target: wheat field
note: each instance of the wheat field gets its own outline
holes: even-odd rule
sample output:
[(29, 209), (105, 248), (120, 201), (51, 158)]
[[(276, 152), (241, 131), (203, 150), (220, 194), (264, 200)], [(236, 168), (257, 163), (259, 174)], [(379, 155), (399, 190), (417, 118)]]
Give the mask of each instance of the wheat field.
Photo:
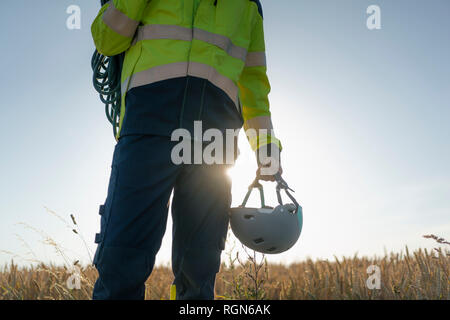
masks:
[[(229, 254), (229, 262), (223, 264), (216, 278), (216, 299), (238, 299), (242, 300), (267, 299), (299, 300), (308, 299), (332, 300), (365, 299), (441, 299), (448, 300), (450, 296), (449, 284), (450, 252), (439, 247), (430, 251), (422, 249), (410, 253), (407, 247), (403, 253), (392, 253), (380, 258), (353, 257), (338, 259), (332, 261), (324, 260), (313, 261), (309, 260), (287, 266), (283, 265), (268, 264), (264, 257), (251, 252), (241, 259), (238, 254)], [(50, 300), (73, 299), (90, 299), (97, 272), (92, 266), (80, 266), (80, 288), (68, 289), (67, 280), (72, 275), (70, 268), (43, 264), (31, 267), (19, 267), (12, 262), (0, 269), (0, 299), (39, 299)], [(167, 267), (156, 267), (146, 284), (146, 299), (159, 300), (169, 299), (169, 290), (173, 277), (171, 269)], [(377, 266), (381, 276), (379, 289), (375, 288), (369, 289), (367, 283), (368, 267), (372, 265)]]

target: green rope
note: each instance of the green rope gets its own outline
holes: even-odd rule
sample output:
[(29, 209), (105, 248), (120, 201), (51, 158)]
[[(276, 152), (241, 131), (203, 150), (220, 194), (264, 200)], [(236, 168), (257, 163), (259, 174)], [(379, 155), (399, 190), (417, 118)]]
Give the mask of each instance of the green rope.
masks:
[[(115, 56), (109, 57), (102, 55), (96, 50), (93, 55), (91, 62), (91, 66), (93, 71), (93, 85), (95, 89), (99, 94), (100, 99), (105, 106), (105, 111), (108, 121), (112, 124), (114, 136), (116, 136), (119, 128), (120, 120), (121, 98), (121, 74), (124, 57), (124, 53)], [(102, 6), (108, 2), (108, 0), (101, 0), (101, 4)]]

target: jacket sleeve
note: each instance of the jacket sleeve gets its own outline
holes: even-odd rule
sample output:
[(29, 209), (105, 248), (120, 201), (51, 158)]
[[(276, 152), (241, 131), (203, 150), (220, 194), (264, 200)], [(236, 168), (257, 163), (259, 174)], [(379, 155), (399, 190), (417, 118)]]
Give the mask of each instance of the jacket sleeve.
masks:
[(106, 56), (113, 56), (121, 53), (127, 50), (130, 46), (135, 33), (143, 14), (144, 9), (151, 0), (111, 0), (103, 6), (91, 26), (91, 30), (94, 42), (97, 49), (100, 53)]
[(251, 148), (255, 151), (261, 147), (270, 143), (276, 144), (281, 151), (281, 143), (274, 135), (270, 112), (268, 95), (271, 89), (267, 74), (263, 20), (261, 7), (259, 1), (254, 3), (257, 3), (259, 14), (257, 14), (252, 33), (252, 37), (244, 68), (238, 83), (240, 95), (240, 100), (244, 122), (244, 126)]

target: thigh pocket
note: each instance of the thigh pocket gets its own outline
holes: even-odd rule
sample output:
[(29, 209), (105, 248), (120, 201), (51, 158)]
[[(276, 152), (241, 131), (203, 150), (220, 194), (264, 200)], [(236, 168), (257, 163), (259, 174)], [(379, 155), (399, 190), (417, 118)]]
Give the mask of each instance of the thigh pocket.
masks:
[(99, 210), (99, 214), (101, 218), (100, 221), (100, 232), (95, 234), (95, 243), (98, 244), (94, 257), (93, 262), (94, 265), (97, 265), (100, 256), (103, 249), (103, 244), (102, 244), (104, 237), (107, 222), (105, 214), (105, 205), (100, 205)]
[(100, 205), (99, 209), (100, 221), (100, 232), (95, 235), (95, 243), (99, 244), (95, 254), (93, 263), (95, 264), (98, 260), (102, 250), (104, 239), (105, 241), (106, 232), (110, 218), (116, 189), (117, 178), (118, 176), (117, 171), (117, 167), (113, 165), (109, 184), (108, 189), (108, 195), (105, 204)]
[(100, 223), (100, 233), (97, 233), (95, 236), (95, 243), (99, 244), (100, 243), (103, 241), (104, 233), (106, 225), (106, 218), (104, 213), (105, 211), (105, 205), (100, 205), (99, 212), (100, 218), (101, 216)]

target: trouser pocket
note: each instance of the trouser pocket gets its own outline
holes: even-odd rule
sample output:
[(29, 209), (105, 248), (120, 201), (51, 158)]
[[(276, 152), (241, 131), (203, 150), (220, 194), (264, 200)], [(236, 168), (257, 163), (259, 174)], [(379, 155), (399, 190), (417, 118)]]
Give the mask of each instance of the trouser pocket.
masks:
[(100, 256), (103, 249), (103, 246), (106, 235), (107, 229), (111, 214), (113, 200), (115, 195), (116, 186), (118, 174), (117, 173), (117, 168), (113, 163), (110, 180), (108, 188), (108, 193), (107, 198), (104, 204), (99, 206), (100, 224), (100, 232), (95, 235), (95, 241), (98, 245), (94, 258), (93, 263), (95, 265), (97, 265)]
[(95, 234), (95, 243), (98, 244), (94, 257), (93, 262), (94, 265), (97, 265), (99, 258), (100, 252), (102, 249), (102, 244), (104, 237), (106, 225), (105, 209), (105, 205), (100, 205), (99, 209), (100, 221), (100, 232)]

